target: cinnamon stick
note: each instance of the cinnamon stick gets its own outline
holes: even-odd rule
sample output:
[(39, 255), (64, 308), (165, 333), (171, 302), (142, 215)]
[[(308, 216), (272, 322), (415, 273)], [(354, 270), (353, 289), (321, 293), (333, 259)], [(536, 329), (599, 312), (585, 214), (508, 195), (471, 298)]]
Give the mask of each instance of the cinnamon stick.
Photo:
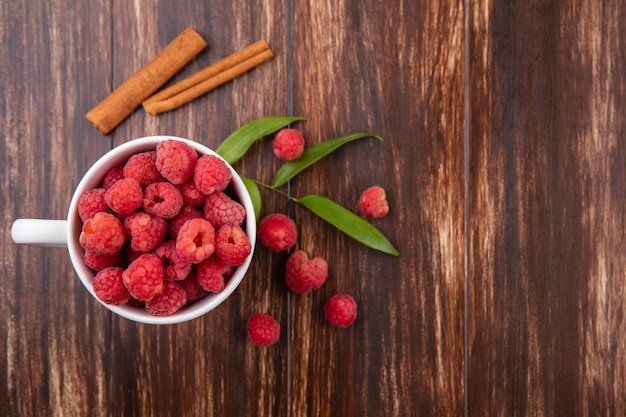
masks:
[(233, 79), (256, 66), (274, 57), (274, 55), (265, 41), (261, 40), (213, 64), (149, 98), (142, 103), (145, 110), (150, 114), (155, 115), (159, 113), (172, 110), (181, 106), (217, 87)]
[(131, 77), (119, 86), (102, 101), (87, 113), (85, 117), (105, 136), (112, 130), (127, 117), (160, 87), (207, 46), (206, 41), (192, 28), (188, 27), (172, 41), (160, 52)]

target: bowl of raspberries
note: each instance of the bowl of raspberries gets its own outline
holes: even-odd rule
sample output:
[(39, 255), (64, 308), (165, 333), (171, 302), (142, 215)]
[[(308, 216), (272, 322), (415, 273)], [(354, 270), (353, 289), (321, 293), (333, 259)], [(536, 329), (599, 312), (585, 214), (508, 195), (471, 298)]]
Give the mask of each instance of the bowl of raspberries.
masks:
[(118, 315), (138, 322), (154, 324), (174, 324), (197, 318), (218, 306), (237, 288), (249, 267), (254, 250), (256, 235), (256, 222), (250, 196), (242, 180), (232, 167), (211, 149), (191, 140), (169, 136), (150, 136), (129, 141), (108, 152), (89, 169), (77, 187), (69, 207), (67, 246), (73, 265), (84, 286), (101, 304)]

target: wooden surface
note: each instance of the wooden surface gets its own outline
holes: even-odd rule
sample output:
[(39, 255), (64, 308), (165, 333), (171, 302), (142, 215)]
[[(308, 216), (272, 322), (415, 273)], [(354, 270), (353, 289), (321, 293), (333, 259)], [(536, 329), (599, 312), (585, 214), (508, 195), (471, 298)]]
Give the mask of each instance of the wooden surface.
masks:
[[(36, 0), (4, 3), (0, 10), (0, 159), (2, 284), (0, 288), (0, 415), (357, 416), (467, 415), (471, 416), (626, 415), (624, 302), (626, 298), (626, 241), (624, 237), (626, 166), (624, 102), (626, 98), (626, 56), (624, 52), (626, 3), (622, 0), (566, 2), (485, 0), (481, 1), (347, 1), (247, 0), (107, 1)], [(309, 144), (359, 131), (379, 133), (385, 140), (365, 139), (346, 146), (291, 181), (286, 189), (295, 197), (318, 192), (355, 210), (359, 191), (376, 183), (386, 188), (392, 213), (374, 222), (401, 252), (398, 258), (367, 249), (274, 192), (263, 192), (265, 210), (292, 215), (301, 230), (296, 247), (327, 258), (331, 277), (321, 289), (304, 296), (289, 293), (283, 281), (285, 257), (258, 246), (251, 270), (235, 294), (211, 314), (178, 326), (140, 325), (115, 316), (86, 294), (64, 250), (14, 245), (9, 230), (14, 218), (65, 218), (73, 189), (89, 166), (108, 150), (135, 137), (164, 134), (188, 137), (214, 148), (235, 129), (256, 118), (273, 115), (301, 115), (310, 117), (301, 127)], [(104, 138), (84, 118), (85, 113), (145, 63), (187, 26), (194, 26), (210, 46), (172, 80), (178, 80), (259, 39), (268, 40), (276, 58), (178, 110), (151, 117), (140, 109)], [(339, 291), (351, 293), (359, 303), (359, 320), (349, 329), (330, 328), (320, 310), (327, 297)], [(269, 312), (279, 319), (283, 332), (277, 345), (259, 350), (246, 339), (245, 322), (255, 312)], [(279, 165), (266, 139), (235, 166), (244, 175), (269, 182)]]

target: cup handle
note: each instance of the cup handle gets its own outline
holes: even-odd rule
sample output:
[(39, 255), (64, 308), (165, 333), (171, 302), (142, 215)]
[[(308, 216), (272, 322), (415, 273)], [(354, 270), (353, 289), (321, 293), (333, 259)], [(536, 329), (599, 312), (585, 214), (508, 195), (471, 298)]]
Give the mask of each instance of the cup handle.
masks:
[(21, 244), (50, 247), (67, 247), (67, 220), (28, 219), (18, 219), (14, 221), (11, 230), (11, 235), (14, 243)]

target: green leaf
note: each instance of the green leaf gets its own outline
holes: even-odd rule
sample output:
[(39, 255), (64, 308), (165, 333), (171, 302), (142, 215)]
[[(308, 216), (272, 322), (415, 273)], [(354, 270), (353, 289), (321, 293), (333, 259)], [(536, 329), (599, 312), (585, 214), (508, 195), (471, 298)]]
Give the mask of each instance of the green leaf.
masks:
[(394, 247), (380, 231), (370, 223), (345, 208), (332, 200), (322, 196), (316, 195), (307, 195), (294, 201), (301, 204), (326, 221), (344, 233), (361, 243), (369, 247), (391, 255), (397, 256), (399, 253)]
[(261, 198), (260, 191), (257, 184), (254, 180), (242, 176), (241, 178), (247, 190), (250, 195), (257, 223), (260, 219), (262, 206), (262, 202)]
[(278, 187), (283, 185), (302, 171), (308, 167), (334, 151), (346, 143), (367, 137), (373, 137), (379, 140), (384, 140), (379, 135), (367, 133), (356, 133), (326, 141), (307, 147), (301, 157), (296, 160), (285, 162), (276, 173), (273, 186)]
[(216, 150), (216, 153), (232, 165), (238, 161), (246, 152), (254, 142), (298, 120), (308, 120), (304, 117), (287, 117), (274, 116), (257, 119), (248, 123), (237, 130), (224, 140)]

